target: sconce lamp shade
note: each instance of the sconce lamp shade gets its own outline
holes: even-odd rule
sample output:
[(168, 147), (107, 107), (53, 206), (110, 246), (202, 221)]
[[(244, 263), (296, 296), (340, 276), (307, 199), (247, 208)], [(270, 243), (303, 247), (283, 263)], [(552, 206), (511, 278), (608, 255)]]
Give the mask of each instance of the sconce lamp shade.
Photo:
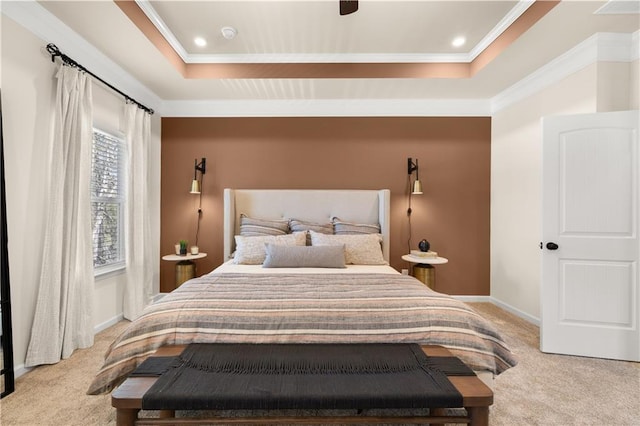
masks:
[(201, 193), (200, 184), (198, 180), (196, 179), (195, 178), (192, 182), (190, 193), (193, 194), (199, 194)]
[(416, 159), (414, 163), (411, 158), (408, 158), (408, 173), (410, 178), (412, 174), (415, 170), (416, 175), (416, 179), (411, 186), (411, 194), (419, 195), (423, 194), (422, 185), (419, 178), (419, 172), (418, 159)]
[(201, 181), (203, 178), (203, 176), (206, 172), (206, 158), (202, 158), (201, 162), (199, 164), (197, 159), (195, 159), (194, 164), (194, 177), (191, 186), (190, 194), (201, 194), (201, 183), (202, 182), (198, 181), (197, 172), (200, 171), (201, 173)]
[(412, 194), (416, 195), (420, 195), (423, 194), (422, 187), (420, 180), (415, 180), (413, 184), (412, 190)]

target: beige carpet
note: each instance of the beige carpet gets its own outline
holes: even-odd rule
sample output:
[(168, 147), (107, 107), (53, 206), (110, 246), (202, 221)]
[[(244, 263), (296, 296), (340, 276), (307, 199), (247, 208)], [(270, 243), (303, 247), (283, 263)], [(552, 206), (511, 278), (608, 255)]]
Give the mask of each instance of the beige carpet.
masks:
[(640, 425), (640, 364), (636, 363), (559, 355), (544, 354), (539, 351), (539, 328), (488, 303), (471, 305), (496, 325), (519, 360), (519, 365), (498, 376), (494, 382), (494, 403), (490, 412), (490, 425), (592, 425), (625, 426)]
[[(519, 365), (498, 376), (494, 381), (495, 401), (490, 413), (490, 425), (505, 425), (640, 425), (640, 364), (587, 358), (542, 354), (538, 349), (539, 332), (538, 328), (488, 303), (473, 303), (473, 307), (495, 323), (519, 359)], [(96, 336), (96, 344), (90, 349), (77, 351), (71, 358), (54, 365), (40, 367), (19, 378), (16, 383), (16, 392), (0, 401), (0, 424), (5, 425), (115, 425), (115, 411), (110, 407), (110, 395), (88, 396), (84, 392), (101, 364), (103, 355), (109, 343), (127, 322), (121, 322)]]

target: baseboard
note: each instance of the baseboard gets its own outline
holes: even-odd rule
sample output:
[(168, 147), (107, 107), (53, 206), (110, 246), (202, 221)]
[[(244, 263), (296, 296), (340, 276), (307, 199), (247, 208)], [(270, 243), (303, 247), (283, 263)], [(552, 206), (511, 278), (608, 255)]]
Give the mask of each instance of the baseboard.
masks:
[[(99, 324), (94, 327), (94, 333), (96, 334), (116, 324), (124, 319), (123, 312), (104, 322)], [(154, 303), (161, 299), (169, 293), (158, 293), (150, 298), (150, 303)]]
[[(116, 324), (120, 321), (124, 319), (123, 315), (122, 313), (104, 322), (99, 324), (94, 327), (94, 333), (96, 334)], [(17, 378), (25, 374), (35, 367), (26, 367), (22, 364), (14, 367), (14, 377)]]
[(452, 295), (452, 297), (456, 299), (464, 302), (477, 303), (493, 303), (492, 300), (491, 296), (481, 295)]
[(21, 376), (25, 374), (34, 368), (35, 367), (25, 367), (24, 364), (20, 364), (22, 365), (15, 366), (14, 369), (14, 378), (16, 379)]
[(499, 307), (519, 317), (524, 320), (533, 324), (539, 327), (540, 325), (540, 319), (529, 314), (504, 302), (500, 301), (500, 300), (490, 296), (490, 302)]
[(452, 297), (456, 299), (464, 302), (477, 303), (491, 303), (513, 314), (526, 321), (538, 326), (541, 324), (539, 319), (516, 308), (491, 296), (475, 295), (465, 296), (467, 295), (453, 295)]
[(99, 324), (94, 327), (94, 333), (96, 334), (116, 324), (120, 321), (124, 319), (123, 313), (120, 313), (114, 317), (104, 322)]

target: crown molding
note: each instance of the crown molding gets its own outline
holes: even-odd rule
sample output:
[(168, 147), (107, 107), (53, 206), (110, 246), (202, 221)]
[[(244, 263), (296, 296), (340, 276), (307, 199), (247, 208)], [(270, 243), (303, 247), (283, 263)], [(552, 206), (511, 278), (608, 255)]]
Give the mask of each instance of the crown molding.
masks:
[[(594, 35), (596, 46), (596, 60), (599, 62), (630, 62), (638, 58), (638, 31), (632, 34), (626, 33), (599, 33)], [(635, 50), (634, 47), (634, 35), (635, 37)]]
[(491, 99), (491, 112), (495, 113), (544, 89), (596, 62), (631, 62), (638, 59), (639, 43), (639, 30), (632, 34), (624, 33), (599, 33), (595, 34), (506, 89)]
[(297, 53), (295, 54), (187, 54), (183, 59), (185, 63), (192, 64), (257, 63), (369, 63), (468, 63), (473, 60), (468, 53), (450, 54), (417, 54), (407, 53), (403, 54), (397, 53), (393, 54), (385, 53), (352, 53), (348, 54), (336, 53), (310, 54)]
[(236, 100), (214, 101), (165, 101), (162, 106), (163, 116), (168, 117), (327, 117), (331, 116), (354, 117), (373, 117), (396, 116), (400, 117), (443, 116), (491, 116), (489, 100), (481, 99), (426, 99), (422, 100), (395, 99), (384, 100), (374, 99), (319, 99), (297, 100)]
[(149, 1), (145, 0), (135, 0), (135, 2), (138, 6), (149, 19), (179, 56), (186, 62), (185, 58), (189, 56), (188, 52), (184, 48), (166, 24), (155, 10)]
[(640, 13), (640, 3), (636, 1), (630, 0), (609, 0), (597, 10), (593, 14), (636, 14)]
[(519, 0), (518, 4), (512, 8), (494, 28), (475, 46), (471, 50), (468, 55), (469, 57), (468, 63), (472, 61), (490, 45), (525, 12), (529, 7), (535, 3), (535, 0)]
[(53, 43), (63, 52), (106, 81), (157, 112), (161, 112), (158, 108), (162, 103), (161, 99), (153, 92), (141, 83), (122, 68), (66, 25), (37, 2), (30, 0), (28, 1), (0, 1), (0, 12), (4, 15), (18, 23), (39, 38), (43, 40), (43, 49), (44, 55), (48, 55), (44, 49), (46, 43)]

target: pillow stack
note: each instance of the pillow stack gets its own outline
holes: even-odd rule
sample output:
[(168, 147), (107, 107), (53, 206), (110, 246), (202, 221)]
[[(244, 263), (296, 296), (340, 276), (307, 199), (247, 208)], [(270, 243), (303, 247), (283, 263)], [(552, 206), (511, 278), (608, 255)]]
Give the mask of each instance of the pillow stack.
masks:
[(331, 222), (321, 223), (295, 219), (269, 219), (253, 218), (241, 213), (240, 218), (240, 235), (235, 235), (236, 249), (234, 256), (234, 264), (261, 264), (267, 268), (295, 267), (342, 268), (347, 264), (370, 265), (386, 265), (381, 248), (382, 238), (379, 224), (365, 224), (346, 222), (334, 217)]

